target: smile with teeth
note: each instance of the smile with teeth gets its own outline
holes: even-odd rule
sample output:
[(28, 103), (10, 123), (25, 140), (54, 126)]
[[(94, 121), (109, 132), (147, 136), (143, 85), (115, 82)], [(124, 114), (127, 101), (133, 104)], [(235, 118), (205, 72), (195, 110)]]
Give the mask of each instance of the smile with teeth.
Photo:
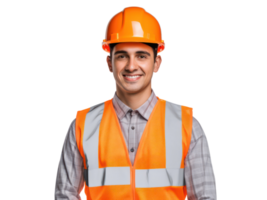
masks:
[(142, 75), (138, 75), (134, 76), (123, 75), (126, 81), (134, 81), (134, 82), (140, 79)]
[(141, 76), (139, 75), (131, 76), (125, 75), (126, 77), (131, 78), (135, 78)]

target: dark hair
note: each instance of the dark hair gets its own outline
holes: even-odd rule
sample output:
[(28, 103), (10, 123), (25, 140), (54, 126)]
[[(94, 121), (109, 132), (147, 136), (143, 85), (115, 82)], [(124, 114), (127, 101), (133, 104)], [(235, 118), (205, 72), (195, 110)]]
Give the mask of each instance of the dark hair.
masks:
[[(158, 44), (154, 43), (142, 43), (148, 45), (149, 46), (153, 49), (154, 57), (154, 61), (156, 61), (158, 46)], [(117, 44), (120, 44), (118, 43), (111, 43), (113, 44), (109, 44), (110, 50), (110, 56), (112, 59), (112, 52), (114, 48)]]

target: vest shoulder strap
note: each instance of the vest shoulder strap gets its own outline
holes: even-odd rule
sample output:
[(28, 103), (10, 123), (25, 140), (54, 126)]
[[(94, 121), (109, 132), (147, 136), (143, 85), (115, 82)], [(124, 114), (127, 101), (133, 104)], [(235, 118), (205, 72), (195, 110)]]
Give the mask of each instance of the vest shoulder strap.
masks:
[[(181, 106), (182, 114), (182, 131), (183, 149), (184, 149), (183, 154), (183, 162), (186, 157), (188, 152), (191, 140), (192, 134), (192, 129), (193, 113), (193, 109), (190, 107), (185, 106)], [(184, 168), (184, 162), (181, 163), (181, 168)]]
[(85, 119), (87, 114), (90, 110), (90, 108), (88, 108), (77, 112), (76, 119), (75, 135), (78, 149), (80, 153), (83, 158), (84, 166), (85, 170), (87, 168), (86, 165), (86, 161), (83, 149), (83, 142), (82, 144), (83, 139), (84, 127)]

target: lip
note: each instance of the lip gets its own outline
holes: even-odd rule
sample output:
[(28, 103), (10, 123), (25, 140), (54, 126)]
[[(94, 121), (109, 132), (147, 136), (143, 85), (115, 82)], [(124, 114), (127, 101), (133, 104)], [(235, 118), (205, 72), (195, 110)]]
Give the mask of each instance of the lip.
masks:
[[(123, 74), (124, 81), (125, 80), (129, 82), (133, 82), (138, 80), (143, 76), (140, 74)], [(139, 76), (135, 78), (130, 78), (125, 76)]]

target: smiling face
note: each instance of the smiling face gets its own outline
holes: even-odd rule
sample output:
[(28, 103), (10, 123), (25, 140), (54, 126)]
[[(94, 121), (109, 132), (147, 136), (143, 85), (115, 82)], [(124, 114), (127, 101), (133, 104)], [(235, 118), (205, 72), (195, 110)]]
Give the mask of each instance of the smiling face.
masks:
[(154, 61), (153, 49), (149, 46), (145, 44), (141, 43), (137, 43), (131, 42), (133, 43), (120, 43), (115, 46), (112, 52), (112, 59), (109, 55), (107, 58), (109, 69), (113, 73), (116, 83), (117, 92), (122, 93), (129, 93), (133, 94), (145, 91), (146, 90), (150, 92), (151, 90), (151, 81), (153, 72), (157, 72), (160, 66), (161, 62), (161, 57), (158, 55)]

